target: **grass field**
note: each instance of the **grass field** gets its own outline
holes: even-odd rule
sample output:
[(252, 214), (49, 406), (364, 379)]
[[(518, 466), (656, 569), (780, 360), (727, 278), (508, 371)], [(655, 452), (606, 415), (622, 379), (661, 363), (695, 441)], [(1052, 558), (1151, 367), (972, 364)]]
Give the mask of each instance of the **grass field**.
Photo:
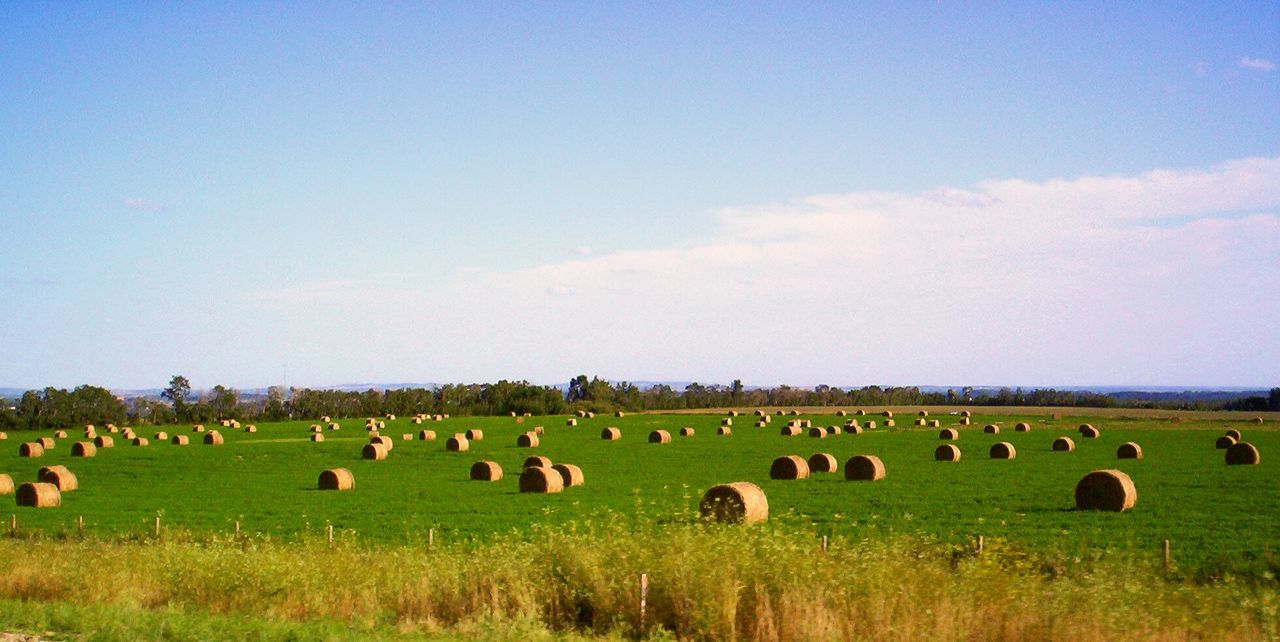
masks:
[[(945, 427), (959, 427), (963, 459), (955, 464), (932, 461), (938, 431), (903, 427), (915, 418), (899, 412), (897, 428), (818, 439), (778, 435), (787, 418), (775, 417), (768, 428), (753, 428), (754, 417), (736, 417), (731, 437), (715, 434), (723, 415), (634, 415), (580, 419), (578, 427), (566, 427), (564, 417), (456, 418), (415, 426), (405, 419), (388, 422), (383, 434), (395, 437), (395, 447), (386, 461), (362, 461), (359, 451), (367, 439), (362, 420), (346, 420), (321, 443), (308, 442), (308, 422), (261, 424), (253, 435), (223, 427), (224, 446), (204, 446), (188, 426), (158, 429), (193, 437), (186, 448), (159, 442), (140, 448), (122, 442), (90, 459), (72, 458), (69, 451), (79, 429), (38, 460), (18, 458), (18, 443), (32, 436), (13, 432), (0, 450), (0, 470), (20, 482), (33, 480), (40, 465), (65, 464), (78, 476), (81, 489), (64, 494), (62, 507), (49, 509), (12, 508), (22, 532), (74, 533), (80, 515), (89, 535), (146, 534), (159, 513), (163, 527), (228, 534), (238, 520), (243, 531), (287, 538), (319, 534), (331, 522), (338, 538), (392, 544), (424, 542), (430, 528), (441, 542), (528, 531), (532, 524), (557, 525), (585, 522), (603, 514), (641, 524), (693, 521), (701, 493), (715, 483), (746, 480), (759, 484), (769, 497), (771, 520), (846, 539), (898, 534), (919, 535), (966, 546), (978, 535), (1006, 540), (1031, 550), (1087, 557), (1105, 548), (1157, 555), (1162, 539), (1171, 539), (1175, 563), (1187, 572), (1211, 572), (1273, 562), (1280, 539), (1280, 476), (1272, 458), (1280, 453), (1280, 434), (1270, 422), (1134, 419), (1073, 415), (1054, 421), (1045, 414), (975, 416), (971, 427), (956, 426), (958, 417), (935, 414)], [(873, 483), (845, 482), (841, 474), (819, 474), (802, 481), (770, 481), (768, 468), (774, 456), (831, 452), (841, 463), (854, 454), (875, 454), (886, 463), (887, 479)], [(1073, 488), (1082, 475), (1099, 468), (1117, 468), (1130, 474), (1138, 490), (1138, 506), (1124, 515), (1073, 511)], [(520, 494), (516, 484), (522, 460), (533, 453), (581, 466), (587, 484), (555, 495)], [(1259, 466), (1227, 466), (1213, 442), (1228, 426), (1237, 428), (1264, 454)], [(341, 466), (353, 471), (357, 486), (353, 492), (317, 491), (319, 471)], [(468, 469), (480, 458), (500, 462), (506, 477), (494, 483), (468, 481)], [(465, 453), (445, 452), (444, 438), (473, 427), (486, 434)], [(516, 435), (540, 424), (546, 431), (538, 448), (516, 448)], [(996, 441), (1010, 441), (1017, 449), (1016, 460), (989, 460), (986, 450)], [(1141, 461), (1115, 459), (1116, 448), (1125, 441), (1139, 442), (1146, 456)], [(1052, 453), (1050, 443), (1060, 434), (1076, 437), (1076, 452)], [(1074, 430), (1084, 420), (1102, 428), (1099, 440), (1081, 440)], [(672, 444), (646, 444), (646, 433), (658, 427), (673, 432)], [(437, 441), (401, 441), (400, 436), (424, 428), (437, 431)], [(806, 413), (815, 426), (839, 425), (845, 418)], [(598, 437), (605, 426), (619, 426), (624, 437), (615, 443)], [(981, 432), (988, 420), (1004, 424), (999, 436)], [(1019, 419), (1034, 424), (1030, 433), (1012, 431)], [(693, 437), (674, 436), (682, 425), (696, 429)]]

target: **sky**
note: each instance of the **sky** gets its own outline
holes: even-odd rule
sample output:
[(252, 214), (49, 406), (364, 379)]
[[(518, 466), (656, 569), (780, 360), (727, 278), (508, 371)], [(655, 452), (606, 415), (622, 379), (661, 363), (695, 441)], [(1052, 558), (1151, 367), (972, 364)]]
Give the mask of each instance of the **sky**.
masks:
[(157, 388), (182, 373), (197, 387), (521, 380), (552, 385), (582, 373), (614, 379), (769, 385), (1275, 386), (1280, 374), (1280, 2), (954, 2), (850, 3), (125, 3), (0, 3), (0, 387)]

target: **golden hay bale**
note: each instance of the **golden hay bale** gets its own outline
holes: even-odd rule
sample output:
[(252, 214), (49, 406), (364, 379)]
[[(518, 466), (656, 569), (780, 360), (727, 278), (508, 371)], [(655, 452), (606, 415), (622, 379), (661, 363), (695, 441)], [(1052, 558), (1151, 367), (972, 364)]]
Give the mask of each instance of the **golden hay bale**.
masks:
[(1252, 421), (1257, 424), (1263, 424), (1265, 420), (1261, 417), (1255, 417)]
[[(888, 428), (895, 427), (895, 420), (891, 419), (888, 419), (883, 422), (885, 427)], [(876, 422), (872, 421), (868, 421), (865, 425), (866, 429), (870, 430), (874, 430), (876, 427)]]
[(844, 432), (847, 434), (852, 434), (857, 435), (863, 433), (863, 428), (855, 425), (844, 428)]
[(396, 420), (396, 415), (394, 414), (386, 414), (384, 419), (392, 421)]
[(317, 424), (312, 424), (309, 428), (310, 432), (315, 433), (320, 433), (323, 429), (321, 425)]
[(564, 489), (564, 479), (560, 473), (550, 467), (528, 467), (523, 470), (519, 479), (519, 490), (523, 493), (558, 493)]
[(820, 427), (814, 427), (816, 428), (811, 428), (808, 432), (809, 437), (812, 438), (822, 439), (827, 437), (827, 433), (826, 430)]
[(68, 492), (77, 490), (78, 486), (77, 478), (65, 466), (59, 465), (41, 467), (38, 472), (37, 477), (40, 482), (53, 484), (62, 492)]
[(378, 443), (367, 443), (362, 450), (362, 458), (368, 460), (384, 460), (387, 458), (388, 452), (382, 444)]
[(748, 481), (713, 486), (704, 495), (700, 503), (700, 513), (703, 518), (722, 523), (737, 524), (750, 524), (766, 521), (768, 517), (768, 505), (766, 496), (758, 486)]
[(324, 423), (328, 423), (332, 421), (330, 416), (321, 416), (321, 422)]
[(807, 464), (811, 472), (822, 472), (829, 473), (838, 471), (838, 463), (836, 459), (833, 455), (826, 453), (815, 453), (808, 459)]
[(1026, 422), (1020, 422), (1015, 425), (1015, 432), (1029, 432), (1031, 429), (1031, 425)]
[(795, 455), (778, 457), (772, 462), (770, 472), (770, 478), (778, 480), (791, 480), (804, 479), (809, 477), (810, 472), (807, 461), (803, 458)]
[(1230, 429), (1226, 431), (1225, 435), (1233, 438), (1237, 442), (1242, 441), (1242, 433), (1238, 430), (1234, 429)]
[(721, 425), (724, 426), (732, 426), (733, 422), (731, 418), (722, 418)]
[(327, 429), (330, 430), (339, 430), (341, 427), (339, 423), (333, 422), (331, 422), (327, 424)]
[(114, 440), (111, 436), (100, 435), (94, 439), (94, 444), (99, 448), (114, 448)]
[(1099, 430), (1090, 424), (1082, 424), (1078, 427), (1078, 431), (1084, 438), (1097, 438), (1099, 434)]
[(416, 416), (411, 419), (411, 423), (412, 423), (416, 425), (420, 424), (423, 422), (423, 418), (419, 416)]
[(838, 435), (842, 433), (842, 429), (838, 426), (829, 426), (826, 430), (829, 435)]
[(385, 423), (384, 421), (378, 421), (377, 424), (377, 429), (381, 430), (386, 428)]
[(97, 450), (96, 446), (93, 442), (80, 441), (72, 444), (71, 451), (71, 456), (87, 458), (96, 456)]
[(1056, 439), (1055, 439), (1052, 445), (1052, 450), (1058, 452), (1072, 452), (1076, 446), (1074, 442), (1070, 437), (1062, 436)]
[(145, 438), (140, 437), (136, 437), (130, 442), (134, 446), (139, 446), (144, 447), (149, 445), (149, 440)]
[(87, 424), (83, 427), (85, 431), (95, 431), (96, 429), (95, 425), (93, 424)]
[(6, 495), (13, 494), (15, 490), (14, 483), (11, 476), (7, 474), (0, 474), (0, 495)]
[(756, 409), (753, 413), (753, 415), (758, 417), (762, 417), (766, 415), (765, 411), (762, 409)]
[(57, 430), (53, 435), (55, 439), (64, 439), (68, 436), (65, 430)]
[(792, 410), (788, 413), (792, 416), (797, 416), (800, 414), (798, 410)]
[(608, 427), (601, 431), (601, 440), (612, 441), (620, 440), (621, 436), (621, 433), (619, 429), (615, 427)]
[(720, 426), (717, 430), (717, 434), (721, 436), (728, 436), (732, 435), (732, 428), (725, 426)]
[(90, 439), (90, 440), (94, 439), (97, 435), (94, 431), (84, 431), (83, 435), (86, 439)]
[(619, 410), (620, 411), (615, 411), (614, 416), (617, 418), (622, 418), (626, 417), (624, 412)]
[(967, 418), (971, 417), (971, 412), (972, 411), (966, 410), (960, 412), (960, 416)]
[(928, 417), (930, 413), (926, 410), (920, 410), (918, 414), (919, 417)]
[(882, 413), (883, 417), (888, 418), (893, 418), (895, 414), (891, 411), (887, 410)]
[(1016, 450), (1012, 444), (1008, 442), (999, 442), (991, 446), (989, 453), (990, 458), (995, 459), (1012, 459), (1016, 457)]
[(202, 440), (205, 445), (223, 445), (224, 441), (220, 432), (216, 430), (207, 432)]
[(689, 437), (694, 435), (696, 433), (692, 427), (682, 427), (679, 432), (680, 437)]
[(36, 442), (40, 444), (46, 451), (54, 449), (56, 447), (56, 443), (54, 439), (46, 437), (41, 437), (36, 439)]
[(127, 441), (132, 440), (138, 436), (131, 430), (126, 429), (121, 432), (122, 438)]
[(935, 428), (940, 428), (941, 426), (941, 421), (936, 419), (929, 421), (929, 427)]
[(526, 432), (518, 435), (516, 443), (517, 447), (526, 448), (536, 447), (540, 444), (539, 439), (535, 432)]
[(577, 410), (575, 414), (580, 418), (585, 418), (586, 416), (586, 411), (584, 410)]
[(483, 440), (484, 436), (483, 431), (479, 429), (470, 429), (465, 432), (465, 437), (470, 441), (479, 441)]
[(319, 490), (334, 490), (341, 491), (354, 489), (354, 477), (350, 470), (343, 468), (336, 468), (334, 469), (326, 469), (319, 475), (318, 486)]
[(955, 440), (959, 438), (959, 434), (957, 430), (949, 428), (940, 431), (939, 435), (939, 439), (944, 440)]
[(394, 445), (393, 441), (390, 437), (379, 435), (370, 438), (370, 443), (377, 443), (382, 444), (384, 448), (388, 451), (388, 453), (394, 449)]
[(886, 471), (882, 461), (878, 457), (869, 455), (858, 455), (851, 458), (846, 462), (844, 470), (846, 480), (855, 481), (876, 481), (884, 479)]
[(671, 438), (669, 433), (665, 430), (654, 430), (648, 434), (648, 443), (665, 444), (670, 442)]
[(862, 409), (858, 409), (853, 413), (857, 416), (865, 416), (866, 412)]
[(1077, 510), (1098, 510), (1120, 512), (1133, 508), (1137, 498), (1136, 489), (1130, 477), (1120, 470), (1098, 470), (1090, 473), (1080, 480), (1075, 489), (1075, 501)]
[(38, 442), (28, 442), (20, 445), (19, 450), (19, 456), (26, 458), (34, 458), (44, 456), (45, 449)]
[(579, 425), (576, 418), (570, 418), (566, 420), (566, 426), (570, 426), (570, 427)]
[(782, 428), (780, 434), (783, 436), (794, 436), (798, 435), (803, 431), (797, 426), (789, 425)]
[(0, 431), (0, 440), (7, 440), (8, 436), (7, 437), (7, 433)]
[(412, 441), (414, 437), (414, 435), (410, 433), (405, 433), (403, 434), (402, 435), (402, 441)]
[(429, 430), (423, 430), (418, 433), (417, 438), (418, 440), (427, 441), (434, 441), (436, 438), (436, 432)]
[(551, 468), (553, 464), (549, 458), (544, 456), (530, 456), (524, 460), (522, 467), (525, 468), (536, 467)]
[(61, 502), (61, 493), (55, 484), (49, 483), (38, 483), (28, 482), (20, 485), (16, 492), (16, 502), (18, 506), (41, 507), (58, 507)]
[(446, 450), (452, 452), (464, 452), (469, 450), (469, 441), (463, 434), (455, 434), (446, 441)]
[(533, 430), (535, 434), (541, 435), (545, 433), (545, 428), (542, 426), (535, 426)]
[(995, 424), (989, 424), (984, 427), (984, 433), (989, 434), (998, 434), (1000, 431), (1000, 426)]
[(754, 425), (754, 427), (759, 428), (764, 428), (768, 426), (768, 422), (764, 421), (757, 421)]
[(166, 432), (161, 431), (155, 433), (152, 438), (158, 441), (163, 441), (168, 440), (169, 436)]
[(959, 420), (959, 424), (967, 426), (967, 425), (971, 425), (971, 418), (966, 416), (967, 417), (963, 417)]
[(561, 477), (564, 488), (579, 486), (583, 485), (585, 481), (583, 473), (578, 465), (560, 463), (553, 466), (551, 469), (558, 473)]
[(192, 430), (192, 431), (197, 433), (201, 433), (205, 432), (205, 428), (203, 425), (197, 424), (198, 425), (193, 425)]
[(107, 428), (109, 433), (118, 433), (120, 429), (113, 425), (108, 425)]
[(778, 416), (782, 416), (786, 415), (786, 411), (782, 410), (778, 410), (774, 413)]
[(317, 443), (322, 442), (326, 439), (323, 434), (318, 433), (310, 435), (310, 441)]
[(475, 462), (471, 467), (469, 476), (470, 480), (481, 481), (498, 481), (502, 479), (503, 473), (501, 466), (497, 462), (485, 460)]
[(945, 461), (952, 462), (959, 461), (961, 457), (961, 452), (959, 448), (952, 444), (943, 444), (938, 446), (935, 450), (934, 456), (936, 461)]
[(1142, 459), (1143, 455), (1141, 447), (1136, 442), (1127, 442), (1118, 447), (1117, 453), (1117, 459)]
[(729, 410), (726, 414), (730, 417), (735, 417), (739, 416), (739, 412), (735, 410)]
[(1226, 463), (1229, 465), (1255, 465), (1260, 463), (1260, 454), (1257, 448), (1249, 442), (1241, 441), (1226, 450)]
[(590, 419), (594, 419), (596, 414), (592, 411), (588, 411), (586, 414), (586, 418)]
[(1225, 435), (1218, 438), (1215, 443), (1216, 449), (1228, 449), (1233, 446), (1238, 442), (1238, 439), (1230, 435)]
[(847, 412), (843, 410), (838, 410), (834, 415), (842, 417), (847, 416)]
[(185, 435), (174, 435), (171, 440), (171, 443), (174, 445), (185, 446), (189, 444), (189, 438)]
[(926, 427), (929, 425), (929, 421), (923, 418), (919, 418), (914, 421), (914, 425), (921, 427)]

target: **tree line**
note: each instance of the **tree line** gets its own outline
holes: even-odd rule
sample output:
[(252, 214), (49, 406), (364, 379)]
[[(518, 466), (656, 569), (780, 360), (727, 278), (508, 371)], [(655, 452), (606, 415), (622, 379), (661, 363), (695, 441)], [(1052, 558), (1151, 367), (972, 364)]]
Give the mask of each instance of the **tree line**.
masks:
[(100, 387), (85, 385), (70, 391), (54, 388), (27, 391), (18, 399), (0, 405), (0, 430), (65, 428), (87, 424), (140, 424), (204, 423), (227, 419), (247, 421), (314, 420), (324, 416), (338, 418), (425, 414), (475, 416), (515, 414), (554, 415), (583, 410), (601, 413), (749, 407), (893, 406), (910, 405), (1045, 406), (1206, 410), (1280, 411), (1280, 388), (1271, 389), (1269, 395), (1223, 400), (1160, 398), (1145, 399), (1082, 391), (1060, 391), (1052, 389), (978, 391), (968, 387), (941, 392), (921, 390), (917, 387), (869, 386), (845, 389), (823, 385), (812, 388), (779, 387), (746, 389), (738, 379), (728, 385), (690, 383), (679, 390), (664, 384), (643, 388), (629, 382), (613, 382), (580, 374), (569, 382), (565, 393), (559, 387), (535, 385), (523, 380), (480, 384), (450, 384), (438, 387), (356, 391), (271, 387), (264, 396), (243, 397), (237, 390), (222, 385), (194, 394), (187, 378), (174, 375), (159, 399), (142, 397), (125, 400)]

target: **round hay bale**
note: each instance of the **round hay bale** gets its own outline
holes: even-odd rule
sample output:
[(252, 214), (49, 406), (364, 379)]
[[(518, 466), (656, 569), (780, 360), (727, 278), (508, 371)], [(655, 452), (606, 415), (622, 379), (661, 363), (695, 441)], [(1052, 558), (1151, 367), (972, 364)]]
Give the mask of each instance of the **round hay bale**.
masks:
[(145, 438), (140, 437), (136, 437), (130, 441), (133, 446), (139, 446), (144, 447), (149, 445), (149, 440)]
[(621, 436), (621, 433), (619, 429), (615, 427), (608, 427), (601, 431), (601, 440), (612, 441), (620, 440)]
[(332, 431), (339, 430), (341, 427), (339, 423), (333, 422), (327, 423), (327, 429)]
[(484, 435), (482, 430), (478, 429), (470, 429), (465, 432), (465, 436), (468, 441), (480, 441), (484, 439)]
[(321, 417), (321, 422), (324, 423), (328, 423), (332, 421), (331, 417), (326, 415)]
[(1265, 420), (1261, 417), (1256, 417), (1251, 421), (1256, 424), (1263, 424)]
[(1070, 437), (1062, 436), (1054, 440), (1052, 446), (1052, 450), (1058, 452), (1072, 452), (1076, 446), (1074, 442)]
[(648, 443), (663, 444), (670, 443), (671, 438), (669, 433), (665, 430), (654, 430), (648, 434)]
[(61, 502), (61, 493), (56, 485), (49, 483), (38, 483), (28, 482), (20, 485), (16, 492), (16, 502), (18, 506), (41, 507), (58, 507)]
[(59, 465), (41, 467), (38, 472), (37, 477), (40, 482), (53, 484), (62, 492), (68, 492), (77, 490), (78, 486), (77, 478), (65, 466)]
[(575, 418), (570, 418), (566, 420), (566, 426), (571, 426), (569, 427), (577, 426), (578, 424), (577, 419)]
[(797, 416), (800, 414), (798, 410), (791, 410), (789, 413), (789, 415), (793, 416)]
[(844, 433), (849, 434), (857, 435), (863, 433), (863, 428), (855, 425), (844, 428)]
[(326, 439), (323, 434), (317, 434), (319, 433), (310, 435), (310, 442), (317, 443), (322, 442)]
[(915, 420), (914, 425), (921, 427), (926, 427), (929, 425), (929, 421), (923, 418), (919, 418)]
[(560, 463), (553, 466), (552, 469), (560, 475), (562, 479), (563, 487), (567, 488), (583, 485), (585, 480), (582, 471), (577, 465)]
[(960, 412), (960, 416), (964, 417), (965, 418), (970, 418), (971, 416), (971, 411), (967, 410), (965, 410)]
[(1080, 480), (1075, 489), (1075, 501), (1077, 510), (1097, 510), (1121, 512), (1131, 509), (1136, 503), (1137, 496), (1135, 487), (1130, 477), (1120, 470), (1099, 470), (1090, 473)]
[(795, 436), (801, 433), (801, 427), (789, 425), (782, 428), (780, 434), (783, 436)]
[(380, 443), (389, 453), (394, 449), (394, 445), (393, 441), (390, 437), (379, 435), (370, 438), (370, 443)]
[(689, 437), (694, 435), (696, 433), (692, 427), (682, 427), (679, 432), (680, 437)]
[(224, 441), (220, 432), (216, 430), (207, 432), (202, 440), (205, 445), (223, 445)]
[(131, 441), (138, 436), (131, 430), (126, 430), (122, 431), (121, 435), (124, 440)]
[(1260, 463), (1260, 454), (1257, 448), (1249, 442), (1239, 442), (1227, 449), (1225, 458), (1228, 465), (1255, 465)]
[(722, 427), (723, 426), (731, 426), (734, 424), (733, 423), (731, 418), (723, 418), (721, 422)]
[(522, 448), (528, 448), (537, 447), (540, 442), (536, 433), (530, 432), (525, 432), (517, 436), (516, 446)]
[(887, 410), (882, 413), (882, 414), (884, 418), (893, 418), (895, 414), (891, 411)]
[(786, 411), (782, 410), (777, 410), (775, 413), (776, 416), (782, 416), (786, 415)]
[(770, 478), (778, 480), (791, 480), (804, 479), (808, 477), (810, 472), (807, 461), (799, 456), (791, 455), (776, 458), (772, 463), (770, 471)]
[(857, 416), (865, 416), (866, 412), (862, 409), (858, 409), (853, 413)]
[(959, 421), (960, 426), (961, 425), (965, 425), (966, 426), (971, 425), (971, 418), (966, 416), (967, 417), (962, 417)]
[(1020, 422), (1015, 425), (1015, 432), (1029, 432), (1031, 429), (1031, 425), (1026, 422)]
[(542, 426), (535, 426), (533, 430), (535, 434), (541, 435), (545, 433), (545, 428)]
[(551, 468), (553, 464), (549, 458), (544, 456), (530, 456), (524, 460), (522, 467), (525, 468), (536, 467)]
[(853, 481), (876, 481), (884, 479), (886, 471), (882, 461), (878, 457), (869, 455), (858, 455), (851, 458), (846, 462), (844, 470), (846, 480)]
[(1016, 457), (1016, 450), (1012, 444), (1008, 442), (999, 442), (991, 446), (989, 453), (990, 458), (995, 459), (1012, 459)]
[(768, 504), (766, 496), (758, 486), (748, 481), (713, 486), (704, 494), (699, 507), (702, 518), (721, 523), (734, 524), (752, 524), (766, 521), (768, 517)]
[(503, 473), (501, 466), (497, 462), (486, 460), (474, 462), (471, 468), (469, 476), (470, 480), (479, 481), (498, 481), (502, 479)]
[[(888, 419), (883, 422), (886, 428), (891, 428), (896, 426), (895, 420), (891, 419)], [(870, 430), (874, 430), (876, 427), (876, 422), (870, 421), (865, 424), (866, 429)]]
[(941, 421), (936, 419), (929, 421), (929, 426), (936, 429), (941, 427)]
[(930, 413), (926, 410), (920, 410), (918, 414), (919, 417), (928, 417)]
[(0, 431), (0, 440), (7, 440), (8, 437), (6, 432)]
[(79, 441), (72, 444), (71, 451), (71, 456), (87, 458), (96, 456), (97, 448), (93, 442)]
[(396, 415), (394, 414), (388, 414), (384, 416), (386, 420), (392, 421), (396, 420)]
[(1079, 425), (1078, 432), (1083, 436), (1090, 439), (1089, 434), (1093, 434), (1094, 437), (1096, 437), (1099, 431), (1092, 425), (1087, 423)]
[(819, 439), (826, 438), (827, 434), (826, 430), (820, 427), (814, 427), (816, 428), (811, 428), (808, 432), (809, 437)]
[(410, 433), (403, 433), (402, 436), (402, 441), (412, 441), (414, 437), (414, 435)]
[(36, 439), (36, 442), (40, 444), (46, 451), (49, 450), (55, 449), (56, 443), (54, 439), (46, 437), (41, 437)]
[(418, 440), (427, 441), (434, 441), (436, 438), (436, 432), (429, 430), (421, 430), (417, 436)]
[(189, 440), (188, 436), (184, 435), (174, 435), (171, 440), (172, 445), (185, 446), (189, 444)]
[(588, 411), (586, 414), (586, 418), (590, 419), (594, 419), (596, 414), (592, 411)]
[(731, 410), (726, 413), (730, 417), (735, 417), (739, 416), (739, 412), (735, 410)]
[(446, 441), (446, 450), (452, 452), (464, 452), (469, 450), (469, 441), (463, 434), (455, 434)]
[(192, 426), (192, 432), (201, 433), (205, 432), (205, 426), (198, 424)]
[(1127, 442), (1121, 445), (1120, 445), (1117, 451), (1117, 459), (1142, 459), (1143, 455), (1141, 447), (1136, 442)]
[(119, 428), (113, 425), (109, 424), (107, 427), (109, 433), (117, 433), (119, 432)]
[(847, 415), (847, 412), (843, 410), (839, 410), (834, 414), (837, 416), (843, 417)]
[(99, 448), (114, 448), (114, 440), (111, 436), (101, 435), (94, 439), (94, 444)]
[(519, 490), (523, 493), (560, 493), (564, 487), (564, 480), (560, 473), (552, 467), (526, 467), (522, 472), (519, 479)]
[(732, 435), (732, 428), (725, 426), (720, 426), (717, 430), (717, 434), (721, 436), (728, 436)]
[(808, 459), (807, 463), (810, 471), (814, 473), (822, 472), (823, 473), (830, 473), (835, 472), (839, 469), (837, 460), (833, 455), (826, 453), (815, 453)]
[(320, 424), (312, 424), (309, 428), (310, 432), (314, 433), (318, 433), (322, 432), (323, 428)]
[(1218, 449), (1228, 449), (1238, 443), (1238, 439), (1230, 435), (1225, 435), (1218, 438), (1215, 443), (1215, 447)]
[(842, 429), (838, 426), (829, 426), (826, 430), (829, 435), (837, 435), (842, 434)]
[(960, 437), (958, 431), (954, 429), (948, 428), (940, 431), (939, 436), (939, 440), (956, 440)]
[(362, 458), (368, 460), (384, 460), (387, 458), (388, 452), (382, 444), (378, 443), (367, 443), (362, 450)]
[(616, 411), (613, 415), (617, 418), (624, 418), (625, 416), (625, 412), (623, 411)]
[(97, 434), (93, 431), (84, 431), (83, 436), (87, 439), (91, 440), (95, 438), (96, 438)]
[(940, 444), (935, 450), (934, 456), (936, 461), (943, 461), (952, 462), (959, 461), (961, 457), (961, 452), (959, 448), (952, 444)]
[(1242, 434), (1239, 430), (1233, 429), (1228, 429), (1225, 434), (1227, 436), (1232, 437), (1235, 442), (1238, 442), (1242, 440)]
[(68, 436), (65, 430), (59, 430), (54, 433), (53, 437), (56, 439), (64, 439)]
[(30, 458), (43, 457), (45, 450), (42, 445), (36, 442), (27, 442), (19, 445), (19, 456), (25, 458)]
[(157, 432), (153, 435), (153, 439), (157, 441), (164, 441), (168, 440), (169, 436), (166, 432), (161, 431)]
[(7, 474), (0, 474), (0, 495), (9, 495), (14, 493), (15, 489), (14, 483), (11, 476)]
[(1000, 431), (1000, 426), (995, 424), (988, 424), (983, 429), (984, 433), (989, 434), (998, 434)]

